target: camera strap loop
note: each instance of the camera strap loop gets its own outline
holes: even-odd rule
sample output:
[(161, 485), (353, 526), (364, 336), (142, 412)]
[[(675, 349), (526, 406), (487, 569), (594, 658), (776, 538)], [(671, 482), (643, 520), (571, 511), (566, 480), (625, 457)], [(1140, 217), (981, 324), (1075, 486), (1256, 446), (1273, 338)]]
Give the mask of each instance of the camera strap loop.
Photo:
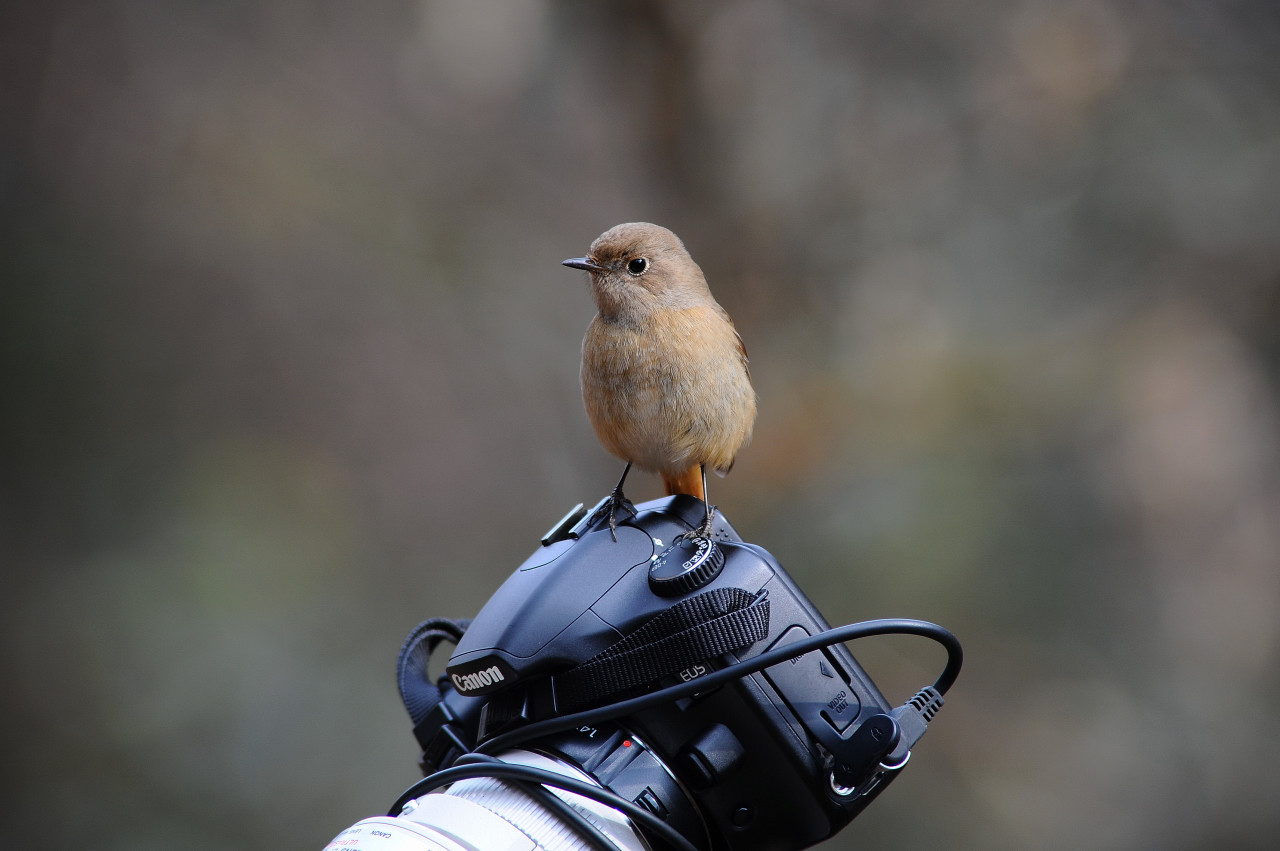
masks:
[(457, 644), (470, 623), (470, 619), (431, 618), (422, 622), (408, 635), (402, 645), (397, 662), (397, 680), (401, 696), (407, 710), (415, 725), (421, 723), (442, 700), (441, 688), (430, 679), (428, 671), (430, 656), (442, 640)]
[(554, 678), (557, 704), (562, 708), (578, 706), (654, 683), (698, 663), (747, 647), (768, 635), (769, 605), (766, 595), (752, 593), (740, 588), (727, 587), (715, 589), (679, 602), (655, 616), (608, 648), (580, 665)]

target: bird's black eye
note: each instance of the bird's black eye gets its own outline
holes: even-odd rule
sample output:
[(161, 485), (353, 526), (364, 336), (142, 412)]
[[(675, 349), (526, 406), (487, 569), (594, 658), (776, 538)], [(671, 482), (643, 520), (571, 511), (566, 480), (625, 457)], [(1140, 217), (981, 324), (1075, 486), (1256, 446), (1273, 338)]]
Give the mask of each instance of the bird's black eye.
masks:
[(630, 260), (627, 265), (627, 269), (630, 274), (635, 276), (639, 276), (643, 274), (648, 270), (649, 262), (645, 257), (638, 257)]

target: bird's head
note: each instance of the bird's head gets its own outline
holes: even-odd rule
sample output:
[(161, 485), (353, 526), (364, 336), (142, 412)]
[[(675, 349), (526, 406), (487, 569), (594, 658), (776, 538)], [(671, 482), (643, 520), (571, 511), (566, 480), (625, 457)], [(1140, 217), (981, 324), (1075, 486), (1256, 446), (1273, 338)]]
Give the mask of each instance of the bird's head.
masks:
[(660, 309), (677, 309), (705, 304), (712, 300), (702, 271), (692, 259), (679, 238), (668, 229), (649, 223), (638, 222), (617, 225), (602, 234), (592, 243), (586, 256), (563, 261), (563, 265), (589, 272), (593, 296), (601, 316), (608, 320), (625, 321), (640, 319)]

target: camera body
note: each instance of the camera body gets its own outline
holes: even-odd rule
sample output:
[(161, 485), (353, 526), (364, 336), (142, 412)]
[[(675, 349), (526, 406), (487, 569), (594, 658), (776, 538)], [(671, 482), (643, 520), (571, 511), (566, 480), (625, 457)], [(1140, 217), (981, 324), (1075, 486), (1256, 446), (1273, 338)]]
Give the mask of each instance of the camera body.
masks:
[[(718, 669), (776, 650), (831, 628), (771, 554), (745, 541), (718, 512), (711, 541), (683, 536), (700, 525), (706, 508), (700, 499), (679, 495), (620, 510), (616, 530), (611, 530), (605, 501), (588, 513), (579, 506), (556, 525), (465, 628), (439, 685), (432, 685), (423, 666), (419, 679), (439, 697), (413, 708), (414, 677), (405, 677), (405, 651), (401, 655), (401, 684), (423, 752), (422, 767), (427, 774), (448, 768), (477, 747), (537, 722), (635, 697), (676, 683), (695, 683)], [(900, 736), (893, 709), (843, 643), (798, 653), (762, 670), (603, 723), (585, 724), (522, 742), (520, 747), (574, 767), (621, 797), (657, 815), (699, 847), (711, 849), (801, 849), (826, 839), (848, 824), (900, 771), (916, 738)]]

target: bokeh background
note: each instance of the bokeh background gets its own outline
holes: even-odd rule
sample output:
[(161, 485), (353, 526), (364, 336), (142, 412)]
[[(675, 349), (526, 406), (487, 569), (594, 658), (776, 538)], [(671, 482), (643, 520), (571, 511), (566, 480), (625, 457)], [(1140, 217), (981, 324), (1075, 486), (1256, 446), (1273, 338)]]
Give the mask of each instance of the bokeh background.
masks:
[[(1280, 110), (1280, 7), (1270, 0), (796, 2), (126, 2), (9, 2), (0, 13), (0, 581), (4, 849), (317, 849), (349, 823), (383, 810), (416, 775), (417, 751), (392, 681), (398, 643), (422, 617), (472, 615), (566, 509), (606, 494), (620, 468), (594, 441), (577, 395), (578, 342), (593, 311), (582, 275), (558, 266), (617, 221), (656, 220), (681, 234), (748, 343), (761, 406), (755, 441), (711, 494), (743, 534), (773, 551), (834, 623), (894, 615), (935, 619), (963, 638), (969, 662), (943, 713), (894, 787), (826, 848), (1118, 849), (1271, 848), (1280, 829)], [(853, 648), (894, 698), (932, 679), (942, 658), (926, 641), (884, 638)], [(660, 495), (654, 478), (632, 477), (634, 499)]]

